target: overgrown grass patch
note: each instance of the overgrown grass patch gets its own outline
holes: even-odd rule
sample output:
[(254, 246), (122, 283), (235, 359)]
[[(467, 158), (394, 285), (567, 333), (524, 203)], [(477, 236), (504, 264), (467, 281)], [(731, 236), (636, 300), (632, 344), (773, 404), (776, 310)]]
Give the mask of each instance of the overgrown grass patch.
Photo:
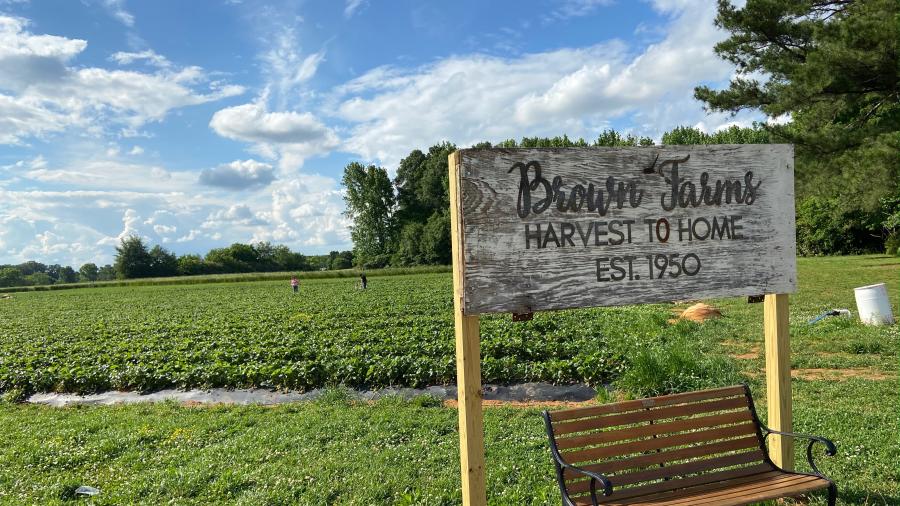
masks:
[(745, 381), (734, 361), (725, 355), (706, 353), (699, 353), (695, 344), (683, 339), (677, 340), (637, 349), (628, 359), (625, 371), (614, 385), (634, 398), (655, 396), (701, 389), (732, 385)]

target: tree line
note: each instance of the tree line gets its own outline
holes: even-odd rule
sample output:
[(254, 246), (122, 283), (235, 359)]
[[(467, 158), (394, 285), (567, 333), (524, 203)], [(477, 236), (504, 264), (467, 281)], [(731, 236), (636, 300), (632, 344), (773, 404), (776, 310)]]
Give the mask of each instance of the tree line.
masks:
[(333, 251), (326, 255), (307, 256), (290, 250), (287, 246), (261, 242), (253, 244), (235, 243), (226, 247), (212, 249), (204, 256), (193, 254), (177, 255), (159, 245), (150, 246), (140, 237), (132, 236), (123, 239), (117, 247), (114, 263), (99, 267), (94, 263), (85, 263), (77, 271), (70, 266), (48, 265), (33, 260), (16, 265), (0, 265), (0, 287), (27, 286), (37, 286), (68, 283), (106, 281), (119, 279), (258, 272), (304, 271), (346, 269), (353, 267), (353, 251)]
[[(342, 182), (345, 188), (346, 214), (352, 220), (351, 231), (356, 265), (365, 268), (438, 264), (448, 264), (451, 260), (450, 237), (448, 155), (456, 149), (455, 145), (446, 142), (432, 146), (425, 152), (417, 149), (401, 160), (393, 181), (385, 168), (353, 162), (345, 167)], [(841, 254), (896, 251), (890, 240), (900, 229), (900, 192), (880, 197), (872, 207), (853, 206), (839, 195), (822, 196), (816, 188), (804, 187), (798, 192), (797, 215), (797, 233), (798, 249), (801, 255)], [(693, 127), (678, 127), (662, 134), (662, 143), (669, 145), (712, 144), (757, 144), (784, 142), (765, 125), (757, 124), (751, 127), (733, 126), (710, 134)], [(653, 140), (607, 129), (591, 142), (566, 136), (549, 137), (527, 137), (519, 141), (507, 140), (494, 144), (483, 142), (472, 146), (479, 148), (625, 146), (653, 146)], [(806, 172), (819, 169), (798, 157), (796, 170), (798, 178), (807, 176)]]

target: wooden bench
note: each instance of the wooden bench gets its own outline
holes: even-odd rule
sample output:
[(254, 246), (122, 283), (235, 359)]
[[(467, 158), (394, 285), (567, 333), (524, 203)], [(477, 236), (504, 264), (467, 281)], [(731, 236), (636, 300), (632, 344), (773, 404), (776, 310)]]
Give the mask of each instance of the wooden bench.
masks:
[[(748, 386), (738, 386), (642, 399), (590, 407), (543, 413), (564, 505), (620, 505), (717, 506), (740, 505), (782, 497), (790, 497), (821, 489), (828, 489), (828, 505), (835, 505), (836, 488), (833, 482), (819, 471), (813, 460), (812, 448), (816, 442), (824, 445), (826, 455), (833, 456), (836, 451), (834, 444), (825, 438), (774, 431), (759, 421)], [(784, 471), (771, 461), (766, 450), (768, 434), (808, 439), (807, 457), (814, 474)]]

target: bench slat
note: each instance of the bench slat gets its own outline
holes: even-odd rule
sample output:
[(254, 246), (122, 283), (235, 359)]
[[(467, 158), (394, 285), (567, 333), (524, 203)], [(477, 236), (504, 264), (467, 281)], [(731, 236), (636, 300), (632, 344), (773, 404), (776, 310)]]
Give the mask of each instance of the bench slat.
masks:
[(586, 430), (667, 419), (676, 417), (696, 415), (704, 413), (736, 409), (740, 408), (747, 409), (747, 400), (739, 397), (674, 406), (648, 409), (628, 413), (609, 415), (598, 417), (558, 423), (553, 425), (554, 433), (558, 435), (586, 431)]
[(611, 478), (614, 486), (632, 485), (638, 483), (668, 478), (674, 478), (668, 481), (677, 481), (676, 477), (696, 473), (708, 472), (734, 466), (762, 462), (761, 450), (756, 450), (719, 457), (698, 460), (640, 471), (617, 475)]
[(616, 430), (596, 432), (577, 436), (560, 437), (556, 439), (558, 449), (562, 450), (580, 448), (587, 446), (645, 437), (658, 436), (665, 434), (725, 425), (741, 422), (753, 421), (749, 412), (738, 411), (715, 415), (706, 416), (634, 427)]
[[(820, 478), (798, 474), (786, 473), (779, 471), (770, 471), (692, 487), (685, 489), (653, 494), (626, 497), (614, 492), (612, 496), (603, 498), (603, 505), (623, 506), (652, 504), (662, 506), (734, 506), (779, 497), (793, 496), (827, 487), (829, 482)], [(573, 497), (577, 505), (590, 504), (589, 495)]]
[(551, 413), (551, 421), (559, 422), (573, 419), (591, 417), (614, 413), (618, 413), (643, 409), (650, 407), (661, 407), (671, 405), (736, 396), (745, 396), (744, 387), (739, 385), (729, 387), (693, 392), (654, 397), (646, 399), (633, 400), (582, 408), (578, 408), (554, 412)]
[(623, 503), (627, 504), (645, 504), (649, 502), (661, 506), (724, 506), (741, 505), (773, 498), (793, 496), (827, 487), (827, 481), (817, 477), (776, 472), (771, 476), (758, 477), (754, 480), (745, 480), (741, 483), (728, 482), (698, 487), (694, 489), (669, 492), (651, 496), (639, 496)]
[(756, 434), (756, 427), (751, 421), (739, 425), (679, 434), (671, 436), (652, 439), (643, 439), (630, 442), (561, 453), (567, 463), (574, 464), (581, 462), (587, 462), (616, 457), (622, 457), (646, 451), (669, 448), (694, 443), (709, 442), (717, 440)]
[(759, 448), (758, 438), (754, 435), (737, 439), (727, 440), (714, 443), (685, 447), (673, 450), (606, 462), (599, 464), (583, 466), (584, 469), (604, 475), (608, 475), (628, 469), (676, 462), (692, 458), (697, 458), (735, 451)]
[[(609, 477), (614, 489), (628, 485), (674, 477), (678, 477), (689, 474), (716, 470), (728, 467), (761, 462), (761, 452), (757, 450), (749, 452), (708, 459), (699, 460), (686, 463), (640, 471)], [(590, 479), (567, 484), (567, 489), (572, 493), (584, 492), (589, 490)], [(670, 487), (669, 490), (683, 487), (677, 478), (666, 480)]]
[[(686, 488), (723, 482), (726, 480), (737, 483), (744, 481), (757, 479), (761, 474), (773, 472), (777, 474), (782, 473), (773, 471), (773, 466), (766, 464), (759, 464), (754, 466), (710, 473), (684, 478), (678, 480), (678, 488)], [(624, 489), (614, 489), (613, 495), (606, 499), (613, 501), (622, 501), (636, 497), (643, 497), (673, 490), (671, 480), (652, 484)], [(590, 502), (589, 495), (586, 501)], [(573, 493), (573, 499), (577, 499)]]

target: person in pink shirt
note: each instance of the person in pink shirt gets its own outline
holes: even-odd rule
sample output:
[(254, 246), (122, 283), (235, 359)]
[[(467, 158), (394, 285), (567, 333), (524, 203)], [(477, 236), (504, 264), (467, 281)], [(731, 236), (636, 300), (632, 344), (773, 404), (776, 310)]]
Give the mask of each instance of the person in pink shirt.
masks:
[(299, 289), (299, 281), (297, 277), (296, 276), (292, 276), (290, 283), (294, 294), (297, 294)]

